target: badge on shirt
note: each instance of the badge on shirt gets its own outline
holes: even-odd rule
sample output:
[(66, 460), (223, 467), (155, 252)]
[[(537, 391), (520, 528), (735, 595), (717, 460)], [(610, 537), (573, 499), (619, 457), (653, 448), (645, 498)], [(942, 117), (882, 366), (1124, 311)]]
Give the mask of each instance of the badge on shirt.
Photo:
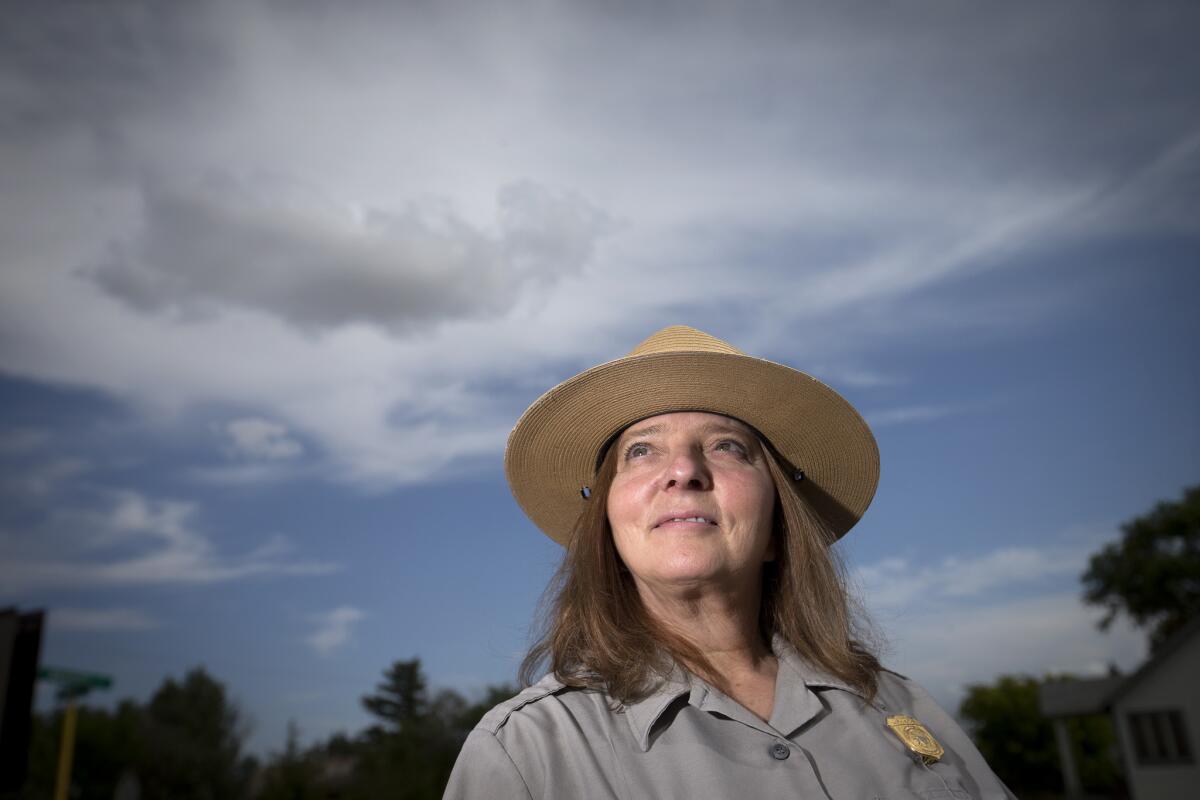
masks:
[(889, 728), (899, 737), (906, 747), (926, 764), (931, 764), (939, 760), (944, 754), (944, 749), (924, 726), (914, 718), (902, 715), (888, 717), (886, 721)]

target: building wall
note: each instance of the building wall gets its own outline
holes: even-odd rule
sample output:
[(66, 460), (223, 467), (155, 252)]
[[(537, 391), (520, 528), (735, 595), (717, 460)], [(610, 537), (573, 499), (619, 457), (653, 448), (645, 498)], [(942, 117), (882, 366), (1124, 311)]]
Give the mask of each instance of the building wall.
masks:
[[(1130, 787), (1135, 800), (1170, 800), (1174, 798), (1200, 797), (1200, 686), (1200, 632), (1193, 635), (1139, 681), (1137, 685), (1114, 704), (1113, 710)], [(1129, 713), (1165, 711), (1177, 710), (1181, 713), (1191, 753), (1191, 762), (1187, 764), (1171, 764), (1147, 765), (1138, 763), (1129, 717)]]

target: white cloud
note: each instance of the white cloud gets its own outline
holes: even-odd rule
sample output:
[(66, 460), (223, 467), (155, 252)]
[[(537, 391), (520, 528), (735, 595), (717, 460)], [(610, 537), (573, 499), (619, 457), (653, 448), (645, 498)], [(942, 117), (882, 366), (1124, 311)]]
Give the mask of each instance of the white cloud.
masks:
[(1036, 548), (1026, 546), (1003, 548), (971, 557), (947, 556), (932, 562), (911, 560), (903, 557), (890, 557), (856, 568), (852, 575), (873, 608), (884, 610), (903, 608), (919, 601), (922, 607), (943, 602), (959, 602), (964, 598), (975, 597), (996, 589), (1021, 590), (1028, 584), (1055, 577), (1076, 576), (1085, 568), (1090, 550), (1081, 546)]
[(1145, 635), (1121, 620), (1103, 633), (1095, 625), (1102, 612), (1084, 607), (1075, 593), (1056, 593), (966, 605), (949, 603), (891, 616), (883, 625), (892, 648), (885, 664), (919, 681), (953, 713), (968, 684), (989, 682), (1001, 674), (1023, 674), (1042, 676), (1050, 672), (1095, 675), (1112, 663), (1128, 673), (1141, 664), (1147, 652)]
[[(220, 553), (209, 537), (193, 526), (198, 509), (194, 503), (172, 500), (153, 500), (136, 491), (113, 492), (102, 510), (60, 510), (50, 522), (51, 528), (34, 537), (6, 534), (6, 557), (0, 565), (0, 582), (6, 594), (51, 587), (139, 586), (165, 584), (210, 584), (270, 575), (323, 575), (340, 569), (336, 563), (294, 559), (291, 545), (280, 535), (272, 536), (253, 549), (234, 555)], [(66, 552), (77, 553), (75, 557), (63, 557)]]
[(257, 459), (276, 460), (284, 460), (296, 458), (302, 454), (304, 449), (301, 443), (288, 435), (289, 431), (286, 425), (262, 418), (251, 417), (232, 420), (223, 425), (223, 433), (230, 439), (231, 450), (234, 455)]
[(52, 631), (138, 631), (149, 630), (159, 627), (159, 622), (142, 610), (130, 608), (79, 608), (61, 607), (51, 609), (49, 613), (48, 626)]
[(364, 612), (352, 606), (340, 606), (332, 610), (311, 616), (310, 620), (316, 624), (316, 628), (304, 641), (320, 655), (327, 655), (347, 645), (351, 640), (353, 626), (365, 616)]
[(930, 562), (902, 557), (888, 557), (852, 570), (852, 579), (890, 648), (884, 663), (920, 681), (953, 712), (968, 683), (988, 682), (1000, 674), (1028, 674), (1039, 676), (1049, 672), (1095, 674), (1114, 664), (1125, 670), (1136, 668), (1146, 653), (1146, 637), (1122, 618), (1103, 633), (1096, 626), (1104, 611), (1083, 605), (1078, 592), (1062, 592), (1063, 583), (1074, 583), (1096, 546), (1095, 534), (1076, 531), (1062, 537), (1070, 543), (1061, 545), (1006, 547), (968, 557), (947, 557)]

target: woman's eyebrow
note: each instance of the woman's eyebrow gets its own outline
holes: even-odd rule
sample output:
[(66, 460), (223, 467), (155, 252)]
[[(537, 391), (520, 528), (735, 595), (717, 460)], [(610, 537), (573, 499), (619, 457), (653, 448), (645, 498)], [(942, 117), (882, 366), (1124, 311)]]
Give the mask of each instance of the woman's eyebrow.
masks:
[[(747, 429), (727, 423), (717, 422), (704, 424), (698, 432), (705, 436), (716, 434), (734, 434), (742, 436), (753, 436), (752, 432)], [(663, 432), (663, 426), (658, 424), (629, 429), (622, 433), (618, 440), (623, 442), (633, 438), (654, 436)]]
[(753, 434), (747, 429), (725, 423), (715, 422), (704, 425), (700, 432), (705, 435), (710, 435), (716, 433), (728, 433), (737, 434), (743, 436), (752, 436)]
[(656, 424), (640, 428), (634, 428), (626, 431), (620, 436), (620, 441), (624, 441), (629, 438), (633, 438), (645, 436), (649, 436), (661, 433), (662, 429), (661, 425)]

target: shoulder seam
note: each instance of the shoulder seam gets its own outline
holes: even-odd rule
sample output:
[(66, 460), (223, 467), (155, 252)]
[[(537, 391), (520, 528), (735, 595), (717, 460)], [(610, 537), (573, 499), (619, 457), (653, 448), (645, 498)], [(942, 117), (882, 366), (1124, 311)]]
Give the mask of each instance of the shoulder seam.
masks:
[[(476, 727), (494, 735), (504, 726), (512, 715), (526, 706), (539, 701), (568, 687), (555, 683), (540, 688), (538, 692), (530, 692), (531, 687), (507, 701), (495, 707), (481, 718)], [(529, 692), (527, 696), (522, 696)]]

